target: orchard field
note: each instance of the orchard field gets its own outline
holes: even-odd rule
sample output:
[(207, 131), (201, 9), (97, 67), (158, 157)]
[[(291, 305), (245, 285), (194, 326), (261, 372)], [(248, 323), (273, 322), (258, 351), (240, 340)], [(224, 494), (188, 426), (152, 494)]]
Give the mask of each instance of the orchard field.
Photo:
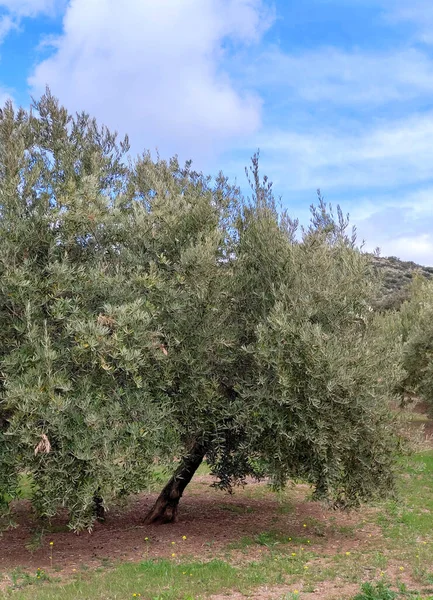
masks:
[[(424, 413), (412, 414), (414, 432), (427, 432), (425, 441), (418, 442), (418, 451), (401, 465), (397, 499), (349, 512), (334, 510), (321, 503), (311, 502), (309, 486), (295, 485), (280, 493), (273, 493), (266, 484), (251, 481), (232, 495), (209, 488), (212, 479), (204, 464), (189, 488), (177, 523), (164, 526), (144, 526), (141, 517), (152, 504), (153, 494), (141, 494), (109, 513), (104, 524), (97, 524), (92, 534), (68, 532), (66, 519), (58, 519), (47, 525), (43, 535), (32, 533), (38, 525), (29, 520), (27, 503), (23, 499), (16, 507), (20, 528), (7, 533), (0, 541), (3, 597), (27, 600), (83, 599), (116, 600), (138, 597), (148, 600), (251, 598), (263, 599), (386, 600), (393, 598), (432, 599), (433, 592), (433, 441), (428, 433), (433, 425)], [(371, 592), (360, 593), (362, 584), (373, 585)]]
[(431, 412), (433, 404), (433, 280), (412, 269), (407, 287), (391, 297), (377, 268), (377, 256), (365, 253), (340, 206), (334, 210), (319, 193), (308, 224), (302, 224), (275, 199), (272, 183), (260, 173), (258, 152), (245, 172), (252, 193), (247, 197), (221, 173), (211, 177), (194, 171), (191, 162), (130, 155), (128, 138), (121, 140), (85, 113), (71, 115), (48, 91), (28, 112), (8, 102), (0, 113), (0, 585), (3, 598), (46, 600), (91, 600), (237, 598), (380, 600), (433, 598), (433, 461)]

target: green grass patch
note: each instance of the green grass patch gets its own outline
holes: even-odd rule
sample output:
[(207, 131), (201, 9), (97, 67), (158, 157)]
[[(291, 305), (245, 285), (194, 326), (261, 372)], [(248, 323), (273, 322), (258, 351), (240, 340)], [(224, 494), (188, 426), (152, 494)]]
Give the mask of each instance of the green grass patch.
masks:
[(285, 552), (285, 546), (287, 551), (289, 551), (289, 547), (294, 547), (295, 545), (299, 545), (307, 547), (310, 545), (310, 540), (304, 537), (291, 536), (284, 532), (273, 530), (262, 532), (253, 537), (249, 536), (245, 536), (236, 541), (229, 544), (228, 549), (246, 549), (252, 546), (258, 545), (259, 546), (265, 546), (268, 548), (276, 548), (278, 545), (280, 551)]
[(223, 510), (237, 514), (241, 515), (244, 514), (248, 514), (254, 512), (254, 508), (250, 506), (241, 505), (233, 504), (223, 504), (219, 506)]
[(51, 583), (45, 586), (30, 586), (30, 581), (18, 591), (10, 590), (6, 597), (22, 600), (94, 600), (115, 600), (139, 597), (150, 600), (185, 600), (201, 598), (214, 593), (220, 593), (228, 590), (232, 591), (247, 592), (255, 587), (265, 584), (275, 585), (285, 583), (288, 579), (304, 575), (304, 564), (307, 556), (295, 555), (273, 557), (269, 556), (258, 562), (251, 562), (242, 566), (235, 566), (223, 560), (213, 560), (207, 563), (193, 562), (177, 562), (166, 560), (152, 560), (131, 564), (123, 564), (114, 569), (96, 573), (92, 572), (77, 575), (76, 580), (66, 584)]
[(410, 590), (403, 584), (396, 589), (392, 589), (390, 585), (382, 581), (375, 583), (371, 583), (369, 582), (362, 584), (360, 593), (353, 597), (353, 600), (396, 600), (405, 598), (415, 600), (433, 600), (433, 596), (423, 596), (417, 591)]
[(421, 453), (411, 457), (406, 468), (405, 477), (401, 480), (398, 491), (398, 500), (387, 503), (378, 518), (378, 523), (382, 527), (384, 535), (394, 539), (403, 539), (408, 540), (423, 537), (428, 537), (432, 536), (433, 513), (433, 451)]
[[(305, 525), (305, 536), (299, 537), (276, 527), (248, 537), (244, 537), (226, 547), (220, 557), (208, 562), (194, 562), (186, 560), (148, 560), (138, 563), (104, 564), (96, 571), (80, 569), (69, 582), (59, 582), (57, 572), (41, 575), (16, 570), (10, 574), (12, 588), (2, 597), (20, 600), (122, 600), (135, 597), (151, 600), (185, 600), (205, 598), (212, 594), (241, 592), (247, 594), (260, 585), (286, 585), (303, 590), (298, 595), (291, 591), (284, 598), (308, 599), (308, 590), (313, 591), (319, 582), (338, 579), (343, 582), (360, 584), (369, 579), (354, 600), (400, 600), (407, 597), (416, 600), (433, 600), (433, 571), (432, 567), (433, 545), (433, 450), (413, 456), (405, 465), (405, 471), (401, 477), (398, 499), (376, 505), (376, 512), (352, 525), (340, 525), (338, 514), (329, 519), (327, 525), (310, 516), (296, 525)], [(346, 540), (353, 537), (360, 528), (379, 523), (384, 535), (349, 551), (344, 546)], [(225, 504), (221, 508), (240, 514), (249, 513), (247, 500), (242, 504)], [(400, 571), (410, 575), (419, 591), (407, 589), (401, 584)], [(321, 549), (329, 537), (339, 540), (332, 554), (321, 554)], [(264, 485), (260, 492), (255, 488), (256, 497), (276, 497)], [(250, 554), (261, 558), (252, 562)], [(241, 549), (246, 558), (238, 554)], [(243, 499), (250, 497), (244, 493)]]

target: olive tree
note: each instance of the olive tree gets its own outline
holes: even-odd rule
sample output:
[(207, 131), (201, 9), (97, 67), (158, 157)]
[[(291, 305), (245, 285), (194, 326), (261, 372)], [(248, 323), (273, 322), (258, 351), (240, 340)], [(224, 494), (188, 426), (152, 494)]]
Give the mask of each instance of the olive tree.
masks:
[(179, 500), (205, 456), (218, 485), (227, 490), (247, 477), (268, 478), (280, 488), (290, 479), (301, 479), (314, 485), (316, 494), (344, 504), (355, 503), (392, 490), (394, 456), (397, 442), (388, 403), (397, 377), (397, 349), (383, 340), (377, 316), (370, 310), (378, 286), (368, 257), (357, 246), (339, 209), (335, 215), (321, 198), (312, 212), (311, 226), (297, 231), (299, 223), (277, 208), (270, 182), (260, 179), (257, 155), (248, 174), (252, 188), (249, 200), (220, 173), (215, 179), (194, 171), (190, 162), (182, 166), (175, 157), (168, 162), (145, 153), (133, 160), (126, 157), (128, 146), (85, 114), (71, 115), (47, 92), (29, 113), (6, 105), (0, 123), (0, 314), (1, 324), (0, 475), (1, 497), (7, 502), (17, 494), (19, 478), (25, 473), (33, 484), (33, 503), (41, 515), (52, 516), (62, 505), (68, 509), (72, 528), (90, 527), (115, 498), (144, 489), (161, 464), (174, 471), (149, 514), (142, 516), (149, 522), (170, 522), (176, 518)]
[(419, 275), (414, 278), (409, 290), (409, 299), (404, 303), (396, 316), (399, 326), (399, 332), (403, 345), (403, 359), (404, 375), (400, 381), (398, 389), (404, 398), (420, 398), (433, 407), (433, 283)]
[(32, 113), (14, 112), (12, 105), (6, 104), (0, 124), (1, 165), (0, 178), (1, 233), (0, 274), (2, 337), (1, 458), (2, 498), (11, 499), (17, 493), (17, 482), (24, 472), (33, 484), (33, 503), (41, 515), (53, 516), (61, 505), (69, 510), (72, 528), (90, 527), (97, 513), (101, 514), (103, 500), (144, 488), (155, 461), (165, 453), (167, 431), (166, 411), (157, 386), (165, 379), (154, 314), (157, 310), (141, 293), (143, 278), (149, 290), (161, 285), (160, 277), (150, 269), (133, 267), (121, 252), (127, 217), (123, 203), (127, 180), (122, 158), (127, 142), (118, 147), (111, 134), (85, 115), (70, 116), (48, 92), (33, 108)]
[[(317, 496), (328, 497), (344, 506), (392, 491), (394, 461), (397, 441), (389, 407), (393, 387), (400, 374), (398, 343), (384, 337), (380, 316), (374, 314), (371, 307), (378, 286), (369, 257), (356, 248), (356, 237), (346, 235), (347, 223), (339, 210), (336, 219), (320, 197), (318, 208), (312, 208), (312, 223), (298, 239), (295, 235), (297, 223), (276, 210), (272, 189), (267, 180), (260, 182), (256, 155), (252, 167), (253, 199), (234, 206), (230, 232), (231, 250), (222, 262), (218, 258), (219, 246), (215, 246), (216, 259), (211, 259), (204, 275), (209, 276), (213, 265), (217, 265), (214, 289), (208, 281), (199, 311), (187, 314), (180, 344), (169, 348), (176, 374), (181, 372), (175, 394), (177, 419), (185, 443), (182, 461), (147, 517), (147, 522), (166, 522), (175, 519), (179, 498), (205, 455), (218, 485), (227, 489), (251, 476), (258, 478), (269, 477), (277, 488), (293, 478), (308, 481), (315, 487)], [(179, 316), (165, 321), (178, 327)], [(200, 280), (194, 272), (194, 281), (186, 282), (190, 287)], [(193, 326), (194, 344), (188, 329), (189, 322)]]

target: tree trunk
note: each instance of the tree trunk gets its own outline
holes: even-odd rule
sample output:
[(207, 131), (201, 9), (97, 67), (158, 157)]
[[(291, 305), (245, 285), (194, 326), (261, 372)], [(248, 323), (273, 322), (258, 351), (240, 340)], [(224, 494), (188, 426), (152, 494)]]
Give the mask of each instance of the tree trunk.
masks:
[(189, 454), (184, 458), (174, 474), (163, 489), (154, 505), (145, 518), (145, 524), (160, 524), (171, 523), (175, 521), (177, 516), (179, 502), (186, 487), (190, 482), (201, 463), (206, 453), (207, 448), (204, 444), (196, 442)]
[(94, 501), (94, 513), (96, 517), (98, 522), (104, 522), (105, 520), (105, 509), (103, 505), (103, 501), (100, 495), (99, 494), (99, 489), (95, 494), (93, 499)]

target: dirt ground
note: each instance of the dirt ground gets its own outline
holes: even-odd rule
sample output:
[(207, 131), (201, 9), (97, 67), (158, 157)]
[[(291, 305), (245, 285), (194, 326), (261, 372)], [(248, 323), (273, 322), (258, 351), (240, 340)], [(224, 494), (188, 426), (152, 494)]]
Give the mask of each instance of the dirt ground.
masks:
[[(308, 501), (309, 487), (298, 485), (288, 492), (289, 503), (281, 504), (277, 495), (264, 491), (265, 484), (252, 482), (232, 495), (211, 488), (212, 477), (205, 475), (196, 477), (187, 489), (181, 502), (178, 523), (160, 526), (143, 525), (143, 518), (154, 501), (157, 494), (143, 494), (131, 498), (127, 505), (108, 511), (105, 524), (96, 524), (92, 533), (74, 534), (68, 530), (66, 518), (59, 518), (51, 522), (51, 531), (45, 534), (39, 547), (30, 549), (37, 527), (28, 502), (22, 501), (15, 504), (14, 510), (18, 527), (4, 533), (0, 540), (0, 573), (9, 573), (17, 567), (32, 571), (38, 569), (55, 570), (60, 577), (66, 577), (79, 570), (110, 565), (119, 561), (139, 561), (146, 558), (171, 557), (174, 552), (179, 559), (189, 557), (204, 560), (221, 556), (231, 543), (238, 543), (244, 536), (253, 537), (266, 531), (278, 531), (288, 536), (308, 538), (312, 549), (323, 556), (350, 551), (361, 547), (372, 548), (380, 533), (379, 529), (370, 522), (374, 508), (366, 508), (362, 511), (346, 512), (336, 511), (320, 503)], [(318, 589), (308, 597), (326, 598), (341, 597), (341, 586), (335, 581), (317, 585)], [(259, 588), (251, 597), (259, 599), (281, 598), (284, 591), (276, 586), (270, 590)], [(257, 554), (268, 550), (255, 544), (248, 547), (248, 561)], [(429, 423), (425, 433), (429, 436), (433, 428), (433, 423)], [(347, 588), (348, 597), (360, 586), (354, 586), (354, 590)], [(364, 514), (367, 523), (360, 526)], [(213, 600), (219, 600), (224, 596), (215, 596)]]
[[(199, 475), (187, 490), (181, 502), (178, 522), (168, 525), (144, 526), (142, 522), (144, 516), (155, 500), (156, 495), (139, 495), (130, 500), (127, 506), (108, 512), (105, 523), (96, 525), (92, 533), (75, 534), (67, 530), (66, 519), (52, 520), (51, 527), (52, 532), (45, 535), (41, 547), (32, 551), (26, 548), (32, 540), (32, 532), (36, 527), (28, 502), (16, 503), (15, 512), (18, 528), (6, 531), (0, 541), (0, 571), (8, 571), (17, 566), (32, 569), (50, 567), (51, 540), (53, 544), (53, 566), (66, 572), (83, 566), (94, 567), (108, 561), (125, 560), (135, 561), (147, 557), (170, 557), (174, 551), (178, 557), (189, 556), (203, 559), (214, 556), (231, 542), (238, 542), (242, 537), (255, 536), (265, 531), (274, 530), (283, 531), (288, 536), (311, 537), (311, 544), (318, 543), (323, 544), (325, 530), (330, 552), (340, 547), (346, 551), (368, 537), (368, 532), (357, 531), (355, 538), (332, 533), (330, 519), (335, 520), (338, 513), (338, 527), (350, 529), (359, 519), (359, 513), (342, 513), (326, 508), (320, 503), (304, 501), (308, 490), (307, 486), (298, 486), (291, 491), (290, 496), (293, 501), (289, 514), (281, 513), (279, 500), (273, 493), (265, 496), (259, 492), (266, 485), (252, 482), (232, 495), (211, 488), (212, 477)], [(304, 528), (306, 521), (315, 525)]]
[[(237, 544), (245, 536), (253, 537), (266, 531), (278, 531), (289, 537), (309, 538), (311, 550), (320, 554), (322, 562), (334, 554), (359, 550), (360, 547), (373, 548), (380, 534), (379, 528), (369, 523), (359, 527), (362, 517), (372, 518), (373, 508), (350, 512), (336, 511), (319, 503), (306, 500), (307, 486), (297, 486), (290, 491), (290, 511), (272, 494), (260, 494), (264, 484), (251, 483), (234, 495), (229, 495), (209, 487), (212, 479), (208, 476), (199, 476), (185, 495), (177, 524), (143, 527), (142, 518), (155, 499), (154, 495), (140, 495), (131, 500), (128, 507), (110, 512), (104, 524), (97, 524), (93, 532), (78, 535), (66, 530), (66, 521), (58, 519), (52, 523), (53, 533), (46, 535), (40, 548), (30, 552), (25, 546), (32, 540), (32, 529), (35, 525), (30, 516), (28, 503), (22, 502), (16, 507), (19, 527), (6, 533), (0, 540), (0, 573), (9, 573), (18, 566), (33, 572), (38, 568), (51, 572), (54, 568), (56, 578), (68, 579), (80, 570), (108, 566), (119, 561), (138, 561), (149, 558), (171, 558), (173, 551), (179, 559), (188, 557), (204, 560), (222, 556), (231, 543)], [(344, 597), (349, 598), (359, 590), (359, 585), (337, 580), (320, 582), (309, 596), (312, 600), (331, 600)], [(259, 600), (281, 599), (294, 587), (281, 585), (255, 589), (248, 597)], [(232, 550), (231, 563), (257, 559), (269, 552), (268, 548), (254, 544), (247, 547), (247, 552)], [(0, 590), (10, 584), (6, 576), (0, 586)], [(210, 600), (223, 600), (227, 594), (213, 596)], [(242, 594), (230, 592), (230, 598), (243, 598)], [(52, 566), (50, 541), (52, 541)]]

